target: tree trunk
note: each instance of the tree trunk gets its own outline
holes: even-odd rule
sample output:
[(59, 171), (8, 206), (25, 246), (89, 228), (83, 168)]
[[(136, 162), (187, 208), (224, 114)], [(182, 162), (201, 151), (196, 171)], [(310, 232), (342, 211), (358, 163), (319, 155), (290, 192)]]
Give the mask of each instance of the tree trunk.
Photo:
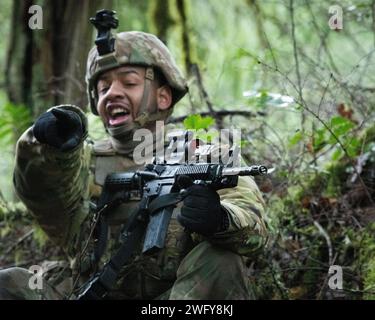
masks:
[(186, 4), (184, 0), (176, 0), (177, 11), (178, 11), (181, 20), (182, 32), (181, 36), (182, 38), (182, 44), (184, 56), (184, 62), (186, 71), (189, 77), (191, 75), (192, 71), (192, 67), (194, 63), (193, 60), (191, 50), (191, 42), (189, 36), (188, 22), (186, 21), (188, 20), (187, 15)]
[(168, 31), (171, 26), (175, 23), (171, 15), (170, 8), (170, 1), (166, 0), (154, 0), (150, 2), (149, 11), (149, 18), (151, 26), (151, 30), (163, 43), (167, 45)]
[(34, 15), (28, 11), (35, 1), (27, 0), (14, 0), (13, 9), (11, 39), (8, 50), (5, 74), (6, 89), (10, 102), (17, 104), (23, 104), (31, 108), (34, 116), (39, 114), (54, 105), (65, 103), (76, 104), (84, 109), (87, 104), (85, 79), (84, 81), (87, 54), (93, 43), (93, 34), (95, 30), (89, 21), (89, 17), (94, 16), (96, 11), (102, 8), (111, 8), (112, 0), (89, 1), (89, 0), (74, 1), (56, 0), (52, 1), (44, 0), (38, 3), (43, 11), (43, 24), (42, 29), (30, 29), (28, 20)]

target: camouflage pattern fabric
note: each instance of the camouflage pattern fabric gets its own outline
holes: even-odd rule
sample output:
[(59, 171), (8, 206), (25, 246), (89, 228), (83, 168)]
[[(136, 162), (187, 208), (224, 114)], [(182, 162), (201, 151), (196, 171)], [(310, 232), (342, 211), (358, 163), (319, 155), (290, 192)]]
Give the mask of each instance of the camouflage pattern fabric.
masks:
[(255, 298), (251, 285), (247, 276), (244, 262), (242, 257), (232, 252), (213, 245), (206, 240), (196, 245), (182, 261), (177, 271), (177, 278), (170, 292), (169, 299), (174, 300), (204, 299), (211, 300), (218, 300), (222, 299), (229, 300), (249, 300)]
[(115, 35), (115, 51), (103, 56), (99, 56), (96, 46), (91, 49), (88, 56), (86, 77), (86, 81), (88, 86), (88, 93), (91, 110), (94, 114), (98, 114), (96, 109), (98, 96), (96, 86), (96, 82), (100, 74), (111, 69), (127, 64), (154, 67), (160, 70), (164, 75), (173, 92), (173, 105), (181, 99), (187, 91), (187, 84), (182, 74), (171, 55), (168, 48), (155, 36), (151, 34), (137, 31), (130, 31), (128, 32), (122, 32)]
[(61, 295), (51, 286), (45, 281), (44, 281), (41, 289), (30, 289), (29, 284), (30, 279), (34, 274), (23, 268), (14, 267), (8, 269), (0, 270), (0, 300), (50, 300), (61, 299)]
[[(244, 257), (250, 258), (259, 253), (267, 241), (267, 231), (264, 219), (264, 203), (258, 187), (250, 177), (240, 177), (238, 187), (219, 191), (222, 204), (229, 213), (230, 227), (224, 232), (218, 233), (209, 238), (205, 238), (197, 234), (188, 234), (179, 224), (175, 218), (179, 208), (175, 209), (168, 231), (165, 248), (160, 252), (150, 256), (140, 255), (140, 246), (132, 261), (121, 270), (117, 286), (109, 295), (109, 299), (165, 299), (247, 299), (254, 298), (245, 271)], [(138, 204), (137, 198), (108, 214), (108, 222), (111, 236), (105, 254), (98, 265), (90, 265), (89, 257), (92, 244), (89, 240), (93, 224), (93, 217), (89, 210), (89, 201), (98, 197), (105, 175), (110, 172), (122, 170), (126, 171), (133, 170), (137, 167), (131, 159), (117, 153), (111, 145), (109, 140), (93, 145), (83, 142), (73, 151), (65, 153), (37, 142), (30, 127), (22, 136), (17, 145), (16, 167), (14, 173), (14, 184), (18, 195), (29, 209), (47, 234), (56, 244), (63, 247), (69, 256), (74, 280), (79, 276), (81, 284), (103, 265), (119, 246), (119, 236), (122, 227), (127, 220), (131, 208)], [(69, 107), (82, 117), (86, 116), (77, 108)], [(0, 288), (4, 287), (0, 278)]]

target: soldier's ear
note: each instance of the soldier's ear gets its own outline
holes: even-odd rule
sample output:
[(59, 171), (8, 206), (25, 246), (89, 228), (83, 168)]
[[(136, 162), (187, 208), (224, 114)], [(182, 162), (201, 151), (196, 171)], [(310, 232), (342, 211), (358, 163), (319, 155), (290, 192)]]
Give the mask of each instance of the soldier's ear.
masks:
[(165, 110), (171, 107), (172, 101), (172, 93), (171, 89), (169, 85), (163, 85), (157, 89), (157, 101), (158, 109), (161, 110)]

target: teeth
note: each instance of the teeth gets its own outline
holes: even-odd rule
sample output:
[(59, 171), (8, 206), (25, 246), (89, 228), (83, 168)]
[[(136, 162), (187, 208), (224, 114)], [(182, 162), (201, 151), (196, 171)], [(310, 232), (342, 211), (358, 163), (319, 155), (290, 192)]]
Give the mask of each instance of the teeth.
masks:
[(126, 109), (119, 107), (118, 107), (114, 108), (114, 109), (110, 111), (111, 116), (114, 116), (120, 113), (124, 113), (127, 114), (129, 113)]

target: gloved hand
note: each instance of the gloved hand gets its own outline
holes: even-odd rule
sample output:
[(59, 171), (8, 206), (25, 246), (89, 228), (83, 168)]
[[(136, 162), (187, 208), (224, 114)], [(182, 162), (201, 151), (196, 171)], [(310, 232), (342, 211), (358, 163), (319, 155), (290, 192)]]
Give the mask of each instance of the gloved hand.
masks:
[(34, 135), (39, 142), (52, 146), (62, 151), (67, 151), (72, 149), (78, 145), (82, 139), (85, 129), (81, 119), (78, 114), (73, 111), (55, 108), (50, 111), (43, 113), (35, 122), (33, 130)]
[(220, 204), (220, 198), (216, 191), (213, 190), (207, 186), (201, 185), (193, 185), (186, 189), (188, 195), (185, 198), (180, 213), (177, 218), (180, 224), (190, 231), (198, 233), (207, 236), (209, 236), (217, 232), (224, 231), (228, 228), (229, 221), (227, 214)]

